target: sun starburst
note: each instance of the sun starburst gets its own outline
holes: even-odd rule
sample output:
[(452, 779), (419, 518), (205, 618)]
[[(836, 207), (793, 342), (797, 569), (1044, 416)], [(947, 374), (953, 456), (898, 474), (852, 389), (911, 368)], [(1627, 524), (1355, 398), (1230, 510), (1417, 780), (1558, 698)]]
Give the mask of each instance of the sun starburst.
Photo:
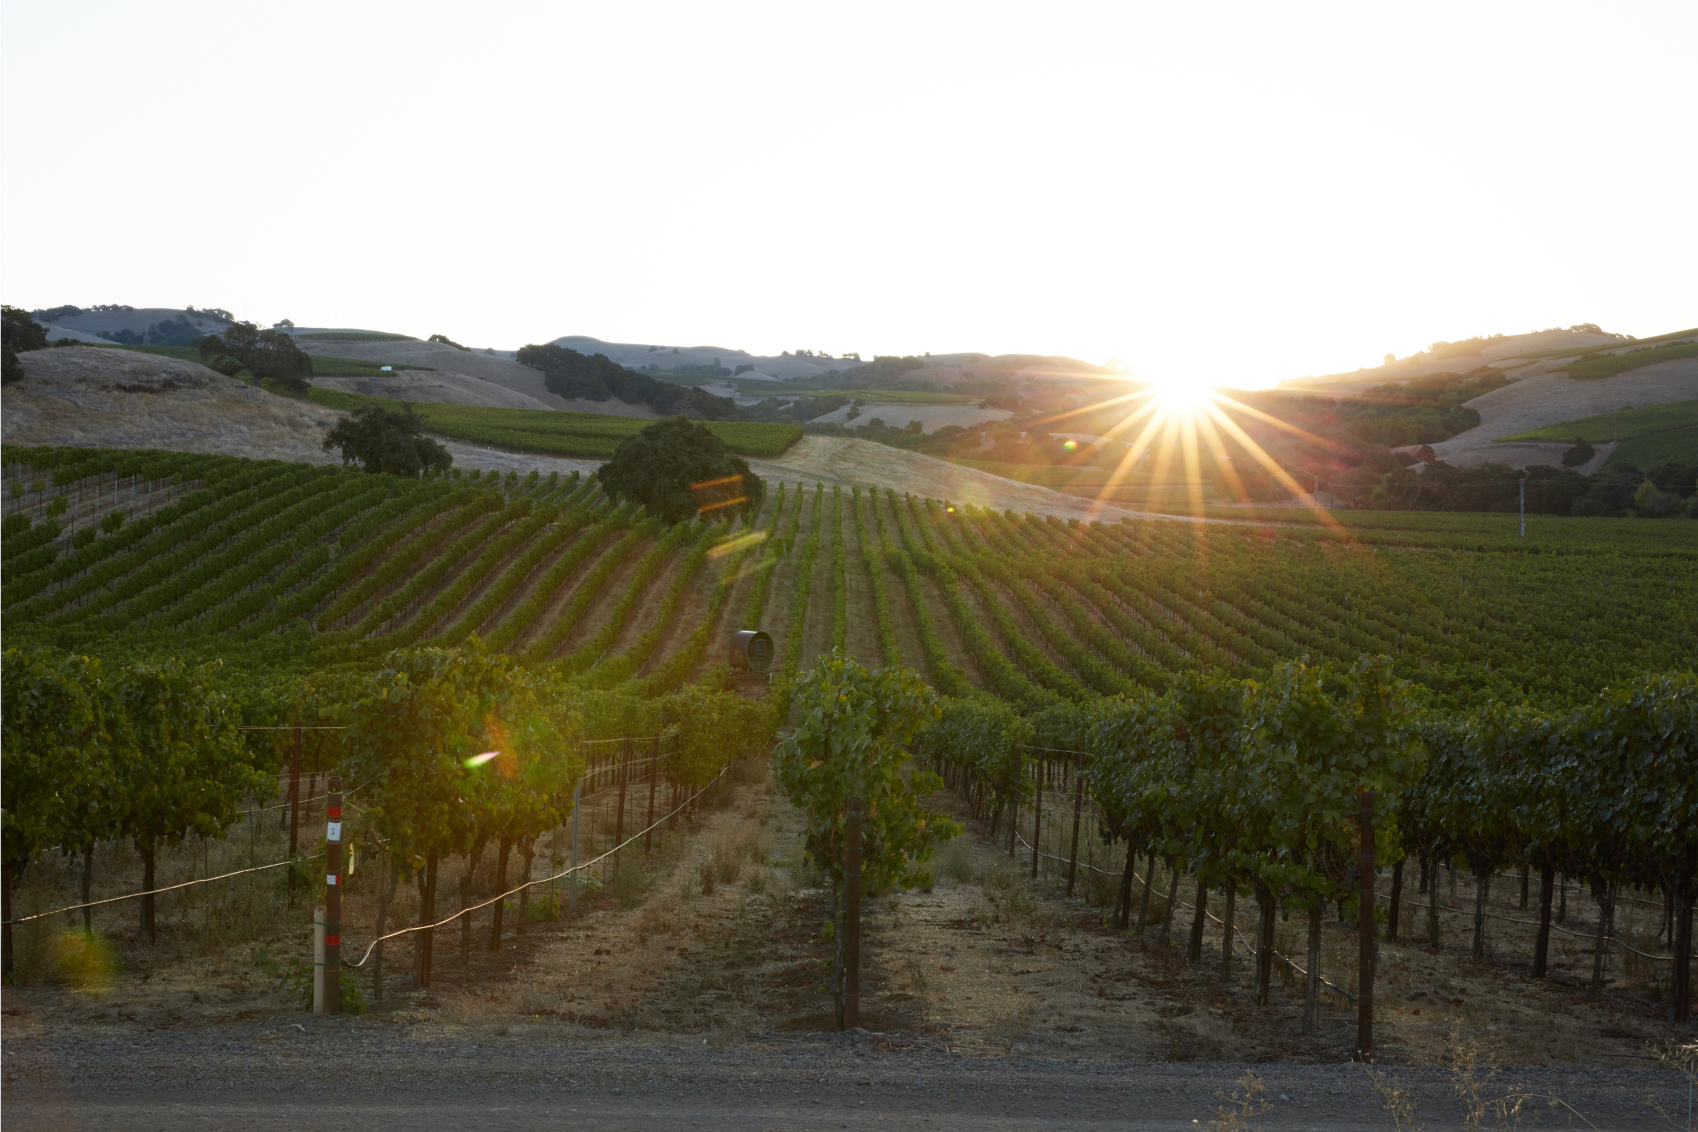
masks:
[(1201, 519), (1204, 510), (1203, 453), (1211, 459), (1225, 489), (1238, 500), (1248, 501), (1237, 461), (1228, 449), (1230, 444), (1329, 525), (1338, 525), (1310, 493), (1228, 414), (1235, 411), (1322, 444), (1326, 442), (1192, 379), (1176, 378), (1145, 381), (1136, 390), (1065, 411), (1043, 422), (1052, 426), (1067, 420), (1101, 419), (1108, 409), (1124, 407), (1124, 415), (1101, 431), (1105, 439), (1121, 440), (1128, 446), (1100, 489), (1091, 512), (1092, 517), (1114, 502), (1119, 490), (1140, 468), (1153, 449), (1155, 463), (1144, 479), (1152, 485), (1168, 484), (1170, 475), (1178, 472), (1191, 514)]

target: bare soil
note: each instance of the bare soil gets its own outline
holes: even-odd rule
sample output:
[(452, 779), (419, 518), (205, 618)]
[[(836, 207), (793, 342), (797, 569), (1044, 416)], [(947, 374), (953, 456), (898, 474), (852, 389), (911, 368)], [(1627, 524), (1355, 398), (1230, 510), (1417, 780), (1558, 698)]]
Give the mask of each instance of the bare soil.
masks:
[[(1640, 977), (1614, 959), (1601, 992), (1574, 985), (1583, 947), (1559, 951), (1554, 979), (1527, 980), (1519, 926), (1495, 921), (1485, 962), (1465, 959), (1461, 926), (1447, 926), (1440, 946), (1386, 942), (1380, 951), (1375, 1074), (1347, 1062), (1356, 1016), (1346, 1001), (1324, 994), (1317, 1032), (1302, 1034), (1299, 980), (1276, 978), (1268, 1006), (1254, 1004), (1247, 951), (1237, 947), (1232, 979), (1221, 980), (1219, 927), (1210, 922), (1200, 965), (1183, 961), (1191, 910), (1179, 903), (1164, 938), (1166, 876), (1158, 876), (1144, 932), (1107, 926), (1120, 861), (1086, 821), (1074, 897), (1066, 896), (1065, 867), (1046, 858), (1033, 879), (1025, 815), (1015, 852), (977, 823), (939, 854), (931, 887), (869, 897), (864, 922), (861, 1029), (840, 1035), (826, 985), (830, 896), (799, 855), (800, 818), (755, 771), (645, 853), (637, 844), (580, 891), (578, 914), (517, 926), (513, 907), (498, 951), (488, 951), (489, 914), (436, 933), (433, 986), (411, 986), (412, 942), (389, 944), (386, 996), (358, 1017), (312, 1016), (253, 963), (256, 943), (284, 961), (306, 956), (306, 909), (261, 886), (246, 895), (188, 889), (153, 947), (122, 926), (135, 906), (113, 905), (98, 918), (120, 961), (111, 977), (78, 990), (44, 981), (40, 947), (52, 930), (23, 929), (28, 979), (4, 991), (7, 1127), (133, 1127), (170, 1106), (179, 1118), (280, 1128), (323, 1126), (312, 1092), (335, 1080), (335, 1112), (381, 1125), (447, 1129), (475, 1119), (503, 1127), (702, 1125), (825, 1128), (870, 1123), (903, 1128), (1245, 1126), (1224, 1122), (1232, 1097), (1262, 1087), (1265, 1127), (1377, 1129), (1401, 1096), (1428, 1127), (1467, 1126), (1466, 1097), (1532, 1096), (1519, 1125), (1631, 1128), (1662, 1124), (1654, 1107), (1681, 1114), (1686, 1082), (1656, 1060), (1653, 1044), (1675, 1037)], [(164, 879), (224, 866), (235, 840), (170, 855)], [(1354, 938), (1327, 923), (1322, 973), (1349, 986)], [(1048, 794), (1038, 843), (1051, 853), (1067, 843), (1070, 796)], [(350, 956), (362, 952), (373, 912), (369, 881), (349, 885)], [(605, 799), (582, 833), (586, 856), (607, 844), (611, 816)], [(30, 880), (25, 904), (59, 896), (69, 878), (43, 870)], [(102, 884), (127, 883), (123, 847), (103, 847)], [(534, 877), (555, 867), (567, 844), (559, 834), (540, 845)], [(444, 862), (439, 899), (451, 909), (464, 861)], [(258, 856), (275, 853), (274, 812), (253, 828)], [(413, 922), (417, 893), (404, 884), (390, 922)], [(1514, 885), (1502, 884), (1490, 906), (1514, 920)], [(1571, 890), (1567, 927), (1584, 932), (1584, 901)], [(1296, 925), (1280, 923), (1276, 945), (1294, 954)], [(945, 791), (930, 803), (965, 818), (961, 803)], [(478, 883), (493, 892), (489, 852)]]
[[(935, 883), (922, 890), (869, 897), (864, 918), (863, 1028), (909, 1034), (969, 1056), (1038, 1056), (1145, 1061), (1330, 1062), (1349, 1057), (1357, 1012), (1340, 994), (1323, 993), (1317, 1031), (1302, 1032), (1302, 979), (1280, 964), (1269, 1004), (1255, 1005), (1248, 948), (1236, 943), (1232, 978), (1222, 982), (1220, 924), (1206, 920), (1201, 963), (1184, 961), (1195, 890), (1186, 882), (1164, 932), (1166, 873), (1154, 878), (1148, 927), (1137, 930), (1143, 885), (1134, 886), (1133, 930), (1116, 932), (1109, 922), (1123, 851), (1103, 844), (1087, 817), (1074, 896), (1065, 895), (1071, 790), (1047, 793), (1040, 845), (1049, 854), (1032, 877), (1029, 812), (1011, 854), (1004, 820), (995, 840), (947, 790), (929, 801), (970, 826), (934, 860)], [(524, 1024), (567, 1023), (577, 1042), (643, 1040), (729, 1047), (768, 1034), (835, 1029), (833, 1002), (825, 988), (832, 948), (821, 932), (831, 915), (829, 894), (800, 856), (800, 816), (756, 773), (646, 852), (633, 845), (599, 888), (581, 890), (578, 916), (516, 928), (517, 908), (510, 909), (501, 951), (488, 951), (489, 914), (474, 916), (464, 963), (457, 928), (436, 932), (436, 982), (426, 991), (409, 987), (412, 944), (389, 944), (387, 995), (371, 1016), (468, 1041)], [(1651, 1045), (1683, 1034), (1664, 1023), (1654, 973), (1611, 955), (1602, 991), (1588, 988), (1591, 900), (1569, 889), (1566, 921), (1553, 942), (1552, 977), (1536, 982), (1525, 974), (1531, 939), (1513, 880), (1496, 883), (1485, 960), (1466, 958), (1472, 885), (1440, 875), (1440, 945), (1411, 940), (1424, 923), (1406, 904), (1403, 940), (1381, 944), (1375, 1036), (1379, 1060), (1394, 1065), (1447, 1065), (1461, 1041), (1488, 1064), (1532, 1066), (1640, 1066), (1654, 1060)], [(194, 888), (166, 908), (161, 943), (148, 947), (124, 921), (134, 904), (100, 913), (120, 963), (110, 979), (85, 992), (42, 983), (49, 928), (25, 931), (21, 955), (34, 986), (7, 992), (42, 1024), (94, 1033), (231, 1023), (288, 1008), (291, 994), (253, 965), (256, 945), (285, 960), (306, 954), (305, 905), (289, 910), (267, 881), (235, 896)], [(1321, 974), (1342, 987), (1354, 986), (1355, 936), (1339, 923), (1327, 922), (1321, 952)], [(242, 853), (239, 837), (174, 855), (163, 878), (226, 866), (212, 856)], [(1617, 930), (1652, 950), (1658, 911), (1618, 910)], [(359, 955), (376, 911), (369, 891), (349, 904), (350, 956)], [(36, 873), (23, 906), (53, 899), (69, 878)], [(124, 847), (113, 846), (99, 863), (103, 883), (127, 884)], [(1300, 960), (1303, 925), (1280, 921), (1275, 948)], [(438, 907), (451, 908), (463, 862), (444, 862)], [(584, 824), (585, 855), (611, 834), (611, 812)], [(533, 875), (543, 876), (566, 846), (562, 835), (541, 843)], [(404, 884), (389, 922), (413, 922), (417, 894)], [(272, 851), (281, 832), (269, 824), (252, 832), (257, 857)], [(479, 886), (493, 889), (492, 851), (480, 863)], [(1239, 904), (1238, 928), (1251, 933), (1255, 905)], [(633, 793), (626, 828), (637, 824), (645, 799)]]

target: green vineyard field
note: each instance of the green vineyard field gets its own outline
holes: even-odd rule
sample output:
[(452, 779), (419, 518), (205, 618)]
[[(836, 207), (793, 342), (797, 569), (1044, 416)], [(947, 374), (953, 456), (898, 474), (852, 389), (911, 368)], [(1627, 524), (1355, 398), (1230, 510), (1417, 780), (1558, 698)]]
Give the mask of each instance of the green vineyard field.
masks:
[(1292, 658), (1349, 662), (1363, 654), (1384, 654), (1437, 705), (1466, 706), (1497, 700), (1560, 707), (1647, 672), (1693, 669), (1698, 648), (1698, 524), (1541, 517), (1521, 539), (1510, 516), (1367, 512), (1330, 525), (1284, 509), (1221, 525), (1159, 519), (1082, 525), (1053, 518), (962, 509), (884, 492), (776, 484), (733, 553), (710, 554), (727, 529), (692, 523), (668, 531), (576, 476), (403, 480), (332, 468), (165, 452), (7, 448), (3, 607), (9, 645), (41, 642), (131, 656), (201, 654), (240, 664), (315, 665), (375, 658), (400, 645), (459, 644), (475, 633), (500, 650), (599, 686), (663, 693), (722, 665), (730, 631), (763, 627), (778, 645), (777, 671), (793, 675), (838, 645), (868, 664), (902, 663), (951, 695), (982, 688), (1025, 710), (1170, 684), (1176, 672), (1202, 667), (1253, 678)]

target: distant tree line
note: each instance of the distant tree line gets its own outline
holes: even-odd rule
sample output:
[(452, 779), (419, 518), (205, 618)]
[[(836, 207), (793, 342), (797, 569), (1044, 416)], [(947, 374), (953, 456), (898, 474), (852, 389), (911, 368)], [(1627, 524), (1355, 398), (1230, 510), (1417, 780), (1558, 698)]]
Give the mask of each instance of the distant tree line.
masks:
[(602, 402), (612, 399), (646, 406), (661, 414), (685, 416), (696, 420), (739, 420), (745, 418), (731, 398), (718, 397), (623, 367), (602, 354), (587, 355), (552, 343), (544, 345), (527, 345), (518, 351), (517, 361), (542, 372), (547, 390), (565, 398)]
[(1337, 481), (1324, 481), (1320, 487), (1356, 507), (1368, 509), (1515, 512), (1521, 505), (1524, 479), (1526, 509), (1531, 514), (1660, 518), (1698, 518), (1698, 464), (1666, 463), (1646, 471), (1624, 462), (1588, 476), (1569, 469), (1535, 465), (1519, 470), (1500, 463), (1461, 468), (1436, 460), (1416, 470), (1404, 466), (1382, 473), (1357, 471), (1344, 473)]

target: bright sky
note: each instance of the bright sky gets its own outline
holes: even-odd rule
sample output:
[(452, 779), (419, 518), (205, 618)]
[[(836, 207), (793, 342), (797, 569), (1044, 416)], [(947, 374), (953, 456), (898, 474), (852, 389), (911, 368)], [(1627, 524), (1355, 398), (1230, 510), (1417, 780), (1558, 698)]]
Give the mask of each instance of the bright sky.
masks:
[(1140, 375), (1251, 384), (1370, 365), (1440, 340), (1593, 321), (1639, 337), (1698, 324), (1698, 73), (1694, 3), (1112, 4), (293, 3), (288, 5), (7, 0), (0, 22), (0, 290), (11, 305), (221, 306), (255, 321), (370, 327), (508, 348), (561, 335), (772, 352), (803, 347), (838, 353), (1039, 352), (1128, 361)]

